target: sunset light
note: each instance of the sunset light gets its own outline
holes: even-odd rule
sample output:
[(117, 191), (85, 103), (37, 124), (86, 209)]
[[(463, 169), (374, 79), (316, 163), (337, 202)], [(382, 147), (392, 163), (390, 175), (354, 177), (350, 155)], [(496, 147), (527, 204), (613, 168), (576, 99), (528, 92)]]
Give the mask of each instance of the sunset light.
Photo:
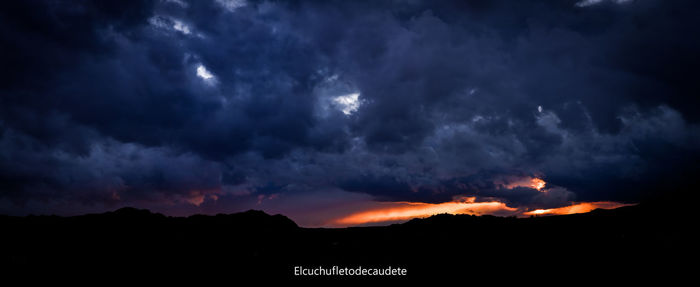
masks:
[(130, 274), (151, 274), (156, 283), (191, 275), (204, 287), (209, 278), (232, 285), (265, 281), (330, 281), (379, 279), (390, 284), (448, 279), (469, 284), (471, 277), (495, 279), (502, 285), (552, 281), (552, 275), (624, 283), (667, 268), (675, 272), (658, 276), (664, 283), (684, 272), (695, 242), (692, 232), (700, 167), (700, 57), (700, 0), (364, 0), (342, 1), (284, 0), (21, 0), (0, 2), (0, 64), (0, 211), (0, 262), (35, 278), (45, 273), (88, 275), (104, 273), (95, 283)]
[(531, 181), (531, 187), (538, 190), (539, 191), (543, 191), (541, 190), (545, 187), (546, 183), (544, 180), (537, 178), (533, 178)]
[(584, 213), (597, 209), (614, 209), (620, 207), (632, 205), (623, 203), (607, 201), (593, 202), (584, 202), (576, 203), (566, 206), (549, 209), (537, 209), (529, 211), (523, 208), (509, 207), (505, 203), (497, 201), (476, 202), (476, 197), (467, 197), (457, 201), (448, 202), (435, 204), (418, 202), (384, 202), (379, 206), (362, 211), (358, 211), (332, 221), (327, 226), (334, 227), (360, 225), (376, 223), (386, 223), (409, 220), (415, 218), (424, 218), (439, 214), (453, 214), (511, 216), (521, 217), (534, 216), (562, 215)]
[(599, 202), (589, 202), (579, 203), (568, 206), (550, 209), (538, 209), (531, 211), (523, 213), (525, 215), (562, 215), (584, 213), (589, 212), (596, 209), (613, 209), (625, 206), (633, 205), (615, 202), (605, 201), (601, 201)]
[(536, 177), (517, 177), (513, 178), (510, 178), (497, 183), (508, 189), (511, 189), (519, 187), (523, 187), (535, 189), (542, 192), (546, 191), (545, 189), (546, 183), (543, 179)]
[(436, 204), (409, 202), (404, 202), (386, 203), (386, 207), (355, 213), (345, 217), (333, 221), (333, 225), (353, 225), (404, 220), (427, 217), (438, 214), (463, 214), (480, 215), (484, 214), (509, 213), (517, 211), (517, 209), (508, 207), (505, 203), (495, 201), (487, 202), (474, 202), (474, 198), (468, 198), (464, 201), (458, 202), (449, 202)]

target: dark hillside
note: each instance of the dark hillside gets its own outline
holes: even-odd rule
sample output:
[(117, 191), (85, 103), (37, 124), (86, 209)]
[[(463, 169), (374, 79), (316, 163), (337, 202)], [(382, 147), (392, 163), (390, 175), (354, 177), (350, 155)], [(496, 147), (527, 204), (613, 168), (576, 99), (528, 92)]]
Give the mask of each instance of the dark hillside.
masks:
[(293, 266), (392, 267), (408, 268), (408, 276), (392, 278), (401, 280), (459, 275), (494, 276), (507, 273), (513, 281), (520, 276), (540, 277), (546, 274), (574, 278), (589, 278), (613, 275), (620, 279), (670, 266), (686, 255), (683, 250), (690, 242), (683, 226), (670, 221), (671, 216), (661, 216), (643, 204), (611, 210), (599, 210), (586, 214), (515, 219), (490, 216), (439, 215), (384, 227), (363, 227), (336, 229), (316, 229), (300, 228), (288, 218), (253, 210), (236, 214), (211, 216), (169, 217), (144, 210), (125, 208), (112, 212), (71, 217), (43, 216), (1, 217), (3, 263), (12, 268), (31, 270), (89, 271), (95, 273), (119, 271), (124, 274), (146, 273), (151, 275), (176, 273), (189, 276), (203, 272), (212, 276), (261, 276), (268, 279), (293, 278)]

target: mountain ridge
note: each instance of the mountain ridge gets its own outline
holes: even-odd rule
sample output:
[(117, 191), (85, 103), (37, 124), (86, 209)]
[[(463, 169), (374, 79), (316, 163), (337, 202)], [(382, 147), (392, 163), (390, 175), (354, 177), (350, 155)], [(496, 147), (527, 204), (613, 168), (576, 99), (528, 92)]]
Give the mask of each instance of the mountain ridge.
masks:
[(635, 272), (653, 272), (662, 265), (681, 264), (677, 257), (688, 257), (687, 249), (693, 244), (686, 221), (667, 213), (660, 213), (653, 207), (640, 204), (611, 210), (599, 210), (584, 214), (548, 216), (524, 218), (443, 214), (387, 226), (336, 228), (302, 228), (283, 215), (270, 215), (257, 209), (234, 214), (196, 215), (185, 217), (172, 217), (133, 208), (120, 209), (104, 213), (71, 217), (41, 216), (13, 217), (0, 215), (0, 227), (4, 232), (0, 239), (0, 257), (2, 264), (25, 270), (78, 270), (98, 273), (116, 269), (131, 272), (147, 271), (151, 274), (230, 274), (245, 278), (298, 279), (293, 272), (295, 266), (386, 267), (399, 267), (408, 269), (408, 278), (426, 279), (468, 271), (485, 276), (499, 276), (503, 273), (525, 275), (547, 270), (568, 276), (580, 276), (581, 272), (598, 275), (633, 276), (619, 267), (628, 267)]
[[(22, 216), (0, 215), (0, 218), (12, 218), (16, 219), (27, 218), (39, 218), (70, 219), (100, 218), (143, 219), (147, 218), (158, 219), (188, 220), (205, 219), (228, 219), (245, 223), (245, 220), (251, 221), (260, 220), (263, 224), (267, 220), (283, 225), (293, 226), (299, 228), (327, 228), (325, 227), (302, 227), (286, 216), (282, 214), (270, 214), (262, 210), (250, 209), (245, 211), (230, 213), (218, 213), (213, 215), (199, 214), (194, 214), (186, 216), (170, 216), (144, 209), (128, 206), (101, 213), (90, 213), (79, 215), (68, 216), (52, 215), (32, 215)], [(616, 213), (639, 208), (638, 205), (633, 205), (610, 209), (595, 209), (585, 213), (562, 215), (542, 215), (519, 218), (512, 216), (507, 216), (456, 214), (442, 213), (420, 218), (414, 218), (403, 222), (384, 225), (372, 226), (373, 227), (382, 227), (409, 224), (421, 224), (427, 222), (451, 221), (480, 220), (488, 220), (492, 219), (501, 220), (526, 220), (536, 218), (550, 218), (574, 216), (591, 216), (603, 214)], [(361, 228), (370, 226), (348, 226), (343, 228)]]

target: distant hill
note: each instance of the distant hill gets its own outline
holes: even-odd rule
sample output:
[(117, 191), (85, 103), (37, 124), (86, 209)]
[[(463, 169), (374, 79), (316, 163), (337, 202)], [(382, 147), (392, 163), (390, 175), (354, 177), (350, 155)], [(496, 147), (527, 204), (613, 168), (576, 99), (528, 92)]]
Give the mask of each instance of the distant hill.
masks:
[(685, 248), (691, 244), (686, 226), (669, 215), (657, 215), (648, 206), (640, 205), (575, 215), (526, 218), (506, 218), (490, 216), (438, 215), (383, 227), (360, 227), (333, 229), (317, 228), (300, 228), (289, 218), (253, 210), (241, 213), (210, 216), (169, 217), (142, 209), (124, 208), (111, 212), (70, 217), (46, 216), (11, 217), (0, 215), (0, 227), (3, 231), (0, 247), (3, 265), (10, 268), (37, 270), (76, 270), (97, 274), (119, 270), (120, 274), (145, 273), (152, 276), (207, 274), (213, 276), (256, 277), (270, 279), (307, 279), (293, 276), (293, 266), (389, 267), (407, 267), (408, 275), (395, 280), (428, 279), (437, 276), (500, 276), (548, 276), (542, 273), (579, 277), (592, 274), (622, 277), (645, 271), (655, 270), (660, 263), (671, 264), (686, 255)]

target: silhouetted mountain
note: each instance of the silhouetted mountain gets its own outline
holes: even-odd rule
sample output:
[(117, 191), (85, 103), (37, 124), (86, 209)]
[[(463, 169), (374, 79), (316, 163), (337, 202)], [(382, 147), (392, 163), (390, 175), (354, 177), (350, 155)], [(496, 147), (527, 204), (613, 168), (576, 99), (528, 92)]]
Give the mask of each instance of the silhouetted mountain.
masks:
[(163, 276), (205, 274), (209, 276), (257, 277), (268, 279), (310, 279), (293, 275), (294, 266), (323, 267), (402, 267), (408, 269), (408, 277), (383, 278), (398, 280), (464, 275), (479, 276), (504, 276), (513, 280), (530, 276), (582, 278), (588, 276), (608, 276), (623, 278), (644, 272), (659, 272), (661, 265), (668, 267), (680, 262), (691, 242), (688, 235), (689, 227), (669, 214), (654, 214), (654, 208), (641, 205), (609, 210), (598, 210), (585, 214), (524, 218), (507, 218), (490, 216), (451, 215), (443, 214), (384, 227), (322, 228), (300, 228), (293, 221), (282, 215), (269, 215), (256, 209), (240, 213), (209, 216), (169, 217), (143, 209), (124, 208), (111, 212), (70, 217), (46, 216), (0, 217), (0, 225), (3, 231), (1, 248), (4, 265), (15, 268), (38, 270), (78, 270), (95, 274), (116, 270), (124, 274), (144, 272), (151, 276)]

